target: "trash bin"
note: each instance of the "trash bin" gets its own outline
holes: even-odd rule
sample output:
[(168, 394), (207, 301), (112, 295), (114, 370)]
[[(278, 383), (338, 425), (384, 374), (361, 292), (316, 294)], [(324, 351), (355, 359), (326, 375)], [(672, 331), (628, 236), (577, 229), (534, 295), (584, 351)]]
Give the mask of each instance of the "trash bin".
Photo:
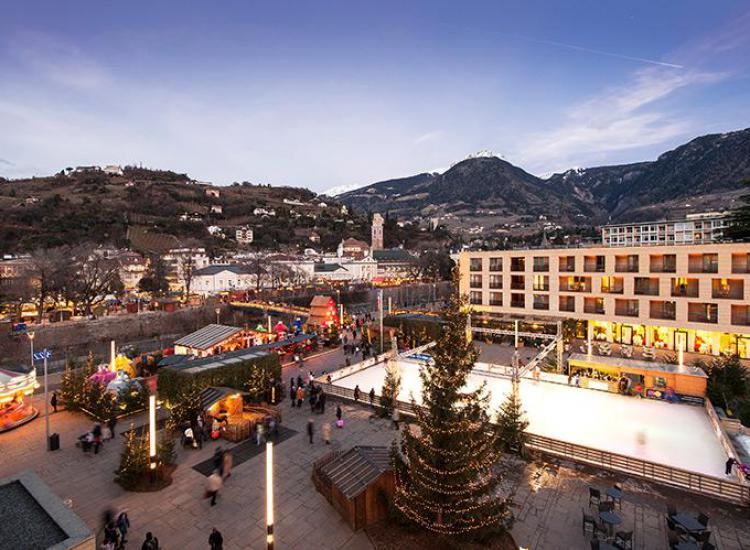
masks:
[(52, 451), (59, 450), (60, 446), (60, 438), (58, 433), (52, 433), (49, 437), (49, 450)]

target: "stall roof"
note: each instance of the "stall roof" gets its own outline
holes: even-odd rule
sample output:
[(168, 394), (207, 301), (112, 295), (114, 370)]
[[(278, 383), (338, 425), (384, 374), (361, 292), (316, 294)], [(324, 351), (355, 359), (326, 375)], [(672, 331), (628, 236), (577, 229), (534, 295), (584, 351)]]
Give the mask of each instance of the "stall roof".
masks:
[(252, 347), (249, 349), (258, 350), (267, 350), (276, 349), (288, 345), (302, 342), (317, 337), (313, 334), (301, 334), (282, 340), (283, 341), (272, 342)]
[(173, 366), (178, 364), (192, 360), (195, 356), (191, 354), (186, 354), (184, 355), (169, 355), (164, 357), (159, 361), (158, 366), (161, 367)]
[(178, 370), (190, 373), (196, 373), (202, 370), (206, 370), (223, 366), (238, 362), (260, 358), (269, 355), (268, 352), (252, 348), (247, 349), (242, 349), (230, 352), (176, 364), (166, 368)]
[(232, 388), (216, 386), (211, 386), (203, 389), (200, 393), (200, 401), (203, 409), (207, 409), (228, 395), (235, 394), (248, 395), (247, 392), (243, 392)]
[(367, 489), (367, 487), (381, 475), (391, 469), (390, 451), (388, 447), (374, 446), (357, 446), (335, 458), (330, 462), (322, 467), (321, 474), (330, 480), (333, 485), (348, 499), (353, 499)]
[(569, 362), (575, 362), (581, 365), (594, 367), (598, 365), (606, 367), (628, 370), (640, 370), (658, 373), (680, 374), (688, 376), (693, 376), (703, 378), (707, 378), (706, 374), (701, 368), (691, 365), (684, 365), (681, 369), (677, 364), (647, 361), (611, 356), (590, 355), (578, 353), (574, 353), (569, 357)]
[(230, 338), (243, 330), (238, 327), (216, 324), (210, 324), (192, 333), (185, 336), (173, 344), (198, 349), (208, 349)]

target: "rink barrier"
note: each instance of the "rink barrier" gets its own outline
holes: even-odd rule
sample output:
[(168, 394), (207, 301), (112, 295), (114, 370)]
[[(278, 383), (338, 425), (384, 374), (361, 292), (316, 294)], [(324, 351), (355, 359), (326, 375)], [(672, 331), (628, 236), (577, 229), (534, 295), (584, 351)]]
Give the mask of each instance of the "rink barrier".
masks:
[[(707, 415), (714, 430), (716, 436), (719, 440), (727, 456), (734, 459), (738, 463), (743, 463), (736, 451), (719, 418), (713, 405), (708, 397), (704, 397), (704, 405)], [(740, 474), (736, 467), (733, 471), (733, 476), (739, 480), (740, 480)]]
[(623, 473), (658, 483), (737, 504), (750, 505), (750, 485), (742, 482), (703, 474), (627, 456), (609, 452), (533, 434), (527, 432), (528, 440), (526, 447), (540, 452), (603, 469)]
[[(527, 448), (572, 461), (589, 465), (606, 470), (618, 472), (691, 492), (742, 505), (750, 505), (750, 485), (739, 480), (711, 476), (637, 458), (592, 448), (527, 432)], [(323, 383), (319, 385), (327, 395), (354, 402), (354, 389)], [(400, 413), (415, 416), (418, 405), (411, 402), (397, 401), (396, 405)], [(358, 402), (364, 405), (369, 405), (369, 388), (360, 388), (361, 392)], [(374, 408), (381, 409), (378, 393), (373, 403)]]

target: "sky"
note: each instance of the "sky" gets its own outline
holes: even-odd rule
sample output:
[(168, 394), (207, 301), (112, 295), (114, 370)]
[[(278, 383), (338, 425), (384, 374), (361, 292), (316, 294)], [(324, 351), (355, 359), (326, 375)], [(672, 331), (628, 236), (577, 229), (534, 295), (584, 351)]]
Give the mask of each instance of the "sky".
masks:
[(536, 175), (544, 176), (570, 168), (648, 160), (697, 136), (750, 127), (750, 6), (746, 1), (567, 0), (390, 2), (328, 1), (147, 1), (109, 2), (78, 0), (69, 2), (24, 0), (0, 6), (0, 177), (47, 175), (73, 165), (135, 164), (187, 173), (198, 180), (224, 185), (237, 181), (307, 187), (318, 192), (447, 168), (468, 155), (486, 149)]

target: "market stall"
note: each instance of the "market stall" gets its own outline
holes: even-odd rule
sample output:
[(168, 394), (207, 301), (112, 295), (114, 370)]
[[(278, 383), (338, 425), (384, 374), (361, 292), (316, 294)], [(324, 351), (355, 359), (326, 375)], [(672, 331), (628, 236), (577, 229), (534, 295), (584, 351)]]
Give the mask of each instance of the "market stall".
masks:
[(21, 373), (0, 369), (0, 432), (6, 431), (19, 426), (31, 420), (37, 416), (38, 412), (32, 405), (29, 398), (33, 395), (34, 391), (39, 385), (36, 379), (36, 373), (33, 369), (31, 373)]

